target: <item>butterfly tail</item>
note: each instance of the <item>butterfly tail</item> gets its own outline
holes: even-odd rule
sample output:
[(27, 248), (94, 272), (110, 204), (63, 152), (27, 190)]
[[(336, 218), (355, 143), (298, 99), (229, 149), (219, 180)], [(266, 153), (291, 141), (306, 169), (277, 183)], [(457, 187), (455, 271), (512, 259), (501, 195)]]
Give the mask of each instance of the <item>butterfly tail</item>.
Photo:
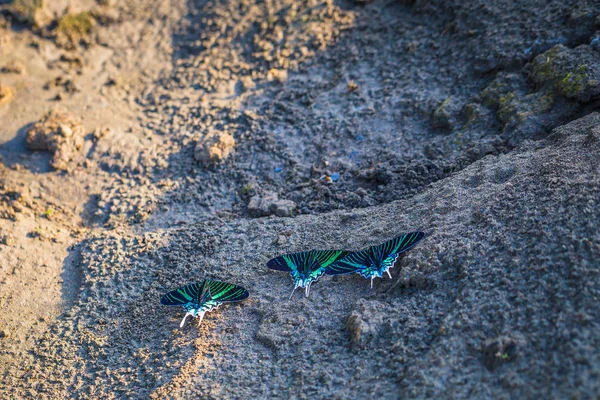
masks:
[(200, 326), (202, 322), (205, 312), (203, 311), (201, 312), (196, 316), (199, 317), (198, 326)]
[(187, 312), (183, 318), (180, 324), (180, 328), (183, 328), (184, 325), (187, 317), (190, 315), (193, 315), (193, 312)]
[(295, 286), (288, 300), (292, 300), (290, 299), (292, 298), (294, 293), (298, 286)]
[(310, 284), (308, 284), (305, 289), (305, 296), (308, 297), (309, 297), (310, 289)]

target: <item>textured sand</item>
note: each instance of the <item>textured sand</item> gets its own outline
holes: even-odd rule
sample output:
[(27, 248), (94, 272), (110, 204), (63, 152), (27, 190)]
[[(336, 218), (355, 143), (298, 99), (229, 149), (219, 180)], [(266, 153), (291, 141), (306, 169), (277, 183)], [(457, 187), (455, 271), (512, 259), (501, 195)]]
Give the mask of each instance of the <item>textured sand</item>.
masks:
[[(596, 398), (600, 392), (599, 277), (600, 115), (595, 112), (600, 97), (599, 4), (583, 1), (382, 1), (128, 1), (77, 2), (70, 15), (93, 20), (88, 31), (64, 33), (57, 29), (70, 1), (55, 2), (42, 10), (51, 23), (39, 27), (18, 16), (5, 0), (0, 7), (0, 84), (12, 90), (11, 99), (0, 106), (0, 398)], [(266, 269), (265, 262), (279, 254), (316, 248), (359, 249), (419, 228), (429, 235), (392, 268), (393, 279), (376, 279), (373, 291), (359, 275), (320, 278), (307, 299), (297, 292), (290, 302), (290, 275)], [(166, 290), (208, 277), (243, 285), (252, 297), (207, 314), (200, 327), (191, 320), (179, 330), (183, 309), (162, 307), (158, 301)], [(81, 123), (75, 136), (59, 124), (43, 127), (45, 113), (57, 107)], [(62, 150), (32, 151), (25, 141), (34, 124)]]

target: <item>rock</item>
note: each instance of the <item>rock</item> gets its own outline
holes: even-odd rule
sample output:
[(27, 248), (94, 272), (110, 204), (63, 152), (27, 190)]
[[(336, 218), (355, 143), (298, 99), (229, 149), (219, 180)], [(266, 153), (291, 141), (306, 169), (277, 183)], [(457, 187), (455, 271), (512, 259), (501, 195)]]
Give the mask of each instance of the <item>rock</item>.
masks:
[(12, 4), (8, 7), (8, 11), (20, 22), (27, 23), (39, 28), (46, 26), (52, 21), (52, 16), (46, 6), (46, 0), (14, 0)]
[(362, 319), (360, 314), (354, 310), (348, 318), (346, 324), (346, 329), (349, 331), (352, 345), (354, 346), (358, 346), (361, 344), (361, 340), (364, 338), (363, 331), (365, 331), (366, 325)]
[(10, 337), (10, 332), (6, 329), (2, 329), (4, 330), (0, 330), (0, 339), (2, 338), (6, 338)]
[(600, 95), (600, 63), (597, 51), (588, 45), (580, 45), (572, 50), (562, 45), (558, 45), (538, 56), (532, 62), (531, 79), (538, 84), (550, 84), (554, 90), (564, 97), (582, 102), (586, 102)]
[(377, 311), (385, 309), (385, 305), (377, 301), (368, 301), (364, 299), (360, 299), (357, 303), (356, 307), (350, 314), (346, 322), (346, 328), (350, 334), (351, 343), (355, 347), (363, 347), (381, 335), (386, 330), (385, 323), (385, 313)]
[(503, 98), (516, 91), (525, 91), (527, 87), (526, 80), (522, 74), (508, 73), (501, 71), (497, 73), (495, 78), (481, 93), (482, 104), (489, 107), (496, 108), (501, 106)]
[(23, 74), (25, 70), (25, 66), (21, 62), (13, 60), (9, 62), (4, 66), (0, 69), (0, 72), (5, 73)]
[(98, 141), (106, 136), (110, 133), (111, 133), (111, 128), (107, 127), (102, 127), (104, 128), (98, 128), (94, 130), (93, 135), (94, 140)]
[(457, 122), (457, 117), (460, 112), (460, 108), (456, 101), (453, 97), (449, 97), (434, 111), (432, 116), (432, 120), (434, 127), (442, 129), (451, 130), (453, 129)]
[(483, 104), (497, 110), (497, 116), (500, 121), (506, 125), (510, 122), (523, 123), (530, 116), (546, 113), (553, 107), (555, 99), (554, 91), (547, 89), (543, 89), (537, 92), (529, 93), (525, 77), (519, 74), (499, 72), (494, 80), (482, 91), (481, 95)]
[(235, 140), (233, 136), (226, 132), (212, 132), (197, 141), (194, 153), (194, 159), (199, 162), (205, 164), (214, 164), (222, 161), (230, 155), (235, 145)]
[(284, 69), (278, 69), (272, 68), (272, 69), (268, 71), (267, 78), (267, 80), (271, 81), (275, 81), (279, 83), (282, 83), (286, 81), (288, 77), (288, 72)]
[(290, 200), (284, 200), (278, 199), (277, 193), (269, 193), (264, 196), (253, 196), (248, 203), (248, 210), (251, 216), (259, 217), (273, 215), (280, 217), (291, 217), (296, 211), (297, 207), (296, 203)]
[(57, 25), (53, 32), (56, 39), (56, 43), (60, 46), (68, 48), (73, 48), (81, 41), (89, 40), (89, 36), (96, 23), (95, 19), (89, 11), (78, 13), (67, 13), (58, 20)]
[(15, 241), (13, 237), (9, 235), (5, 235), (5, 236), (1, 238), (1, 243), (5, 245), (10, 247), (11, 246), (15, 243)]
[(7, 104), (11, 102), (14, 96), (15, 92), (13, 88), (9, 86), (4, 85), (0, 83), (0, 106), (6, 105)]
[(26, 145), (29, 150), (36, 151), (47, 151), (52, 153), (53, 157), (50, 164), (54, 169), (61, 170), (66, 170), (70, 161), (74, 158), (81, 149), (83, 145), (83, 137), (84, 133), (83, 126), (70, 114), (57, 110), (52, 110), (42, 117), (42, 119), (37, 123), (27, 132)]
[(483, 359), (483, 363), (489, 370), (493, 370), (504, 363), (514, 360), (517, 356), (519, 347), (519, 344), (517, 340), (511, 337), (505, 336), (500, 336), (500, 337), (488, 339), (484, 342), (482, 347)]
[(534, 138), (546, 132), (574, 111), (576, 105), (574, 101), (566, 99), (549, 84), (539, 87), (537, 91), (531, 91), (525, 76), (521, 74), (499, 72), (494, 80), (481, 92), (481, 100), (484, 105), (494, 110), (498, 119), (503, 123), (503, 132), (511, 146), (515, 146), (528, 138)]

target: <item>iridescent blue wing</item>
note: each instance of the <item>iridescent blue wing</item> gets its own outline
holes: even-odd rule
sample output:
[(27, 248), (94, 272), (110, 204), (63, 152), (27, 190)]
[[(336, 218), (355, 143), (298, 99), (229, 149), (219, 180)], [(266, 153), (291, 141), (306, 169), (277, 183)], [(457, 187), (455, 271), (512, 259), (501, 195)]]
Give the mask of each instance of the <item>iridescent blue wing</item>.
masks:
[(329, 265), (325, 269), (325, 273), (328, 275), (337, 275), (350, 273), (359, 271), (367, 267), (369, 258), (369, 249), (355, 252), (346, 253), (346, 255), (340, 258)]
[(374, 253), (383, 255), (382, 260), (390, 256), (395, 254), (397, 255), (406, 251), (413, 247), (425, 237), (425, 233), (417, 231), (405, 234), (397, 237), (382, 244), (373, 247)]
[(233, 284), (211, 280), (204, 280), (204, 281), (186, 285), (169, 292), (161, 297), (160, 303), (164, 305), (171, 306), (182, 305), (180, 306), (193, 305), (200, 308), (207, 302), (220, 304), (224, 302), (234, 302), (243, 300), (249, 296), (248, 291), (242, 287)]
[(395, 253), (385, 258), (381, 262), (379, 270), (382, 274), (383, 273), (393, 267), (395, 263), (399, 256), (399, 253)]
[(304, 287), (302, 283), (306, 280), (311, 278), (314, 280), (323, 274), (323, 268), (316, 256), (316, 251), (312, 250), (308, 251), (286, 254), (272, 259), (266, 264), (268, 268), (276, 270), (290, 272), (295, 283), (302, 282), (299, 286)]
[(349, 252), (341, 250), (313, 250), (313, 254), (320, 265), (324, 268), (326, 268), (333, 263), (349, 254)]
[(207, 295), (204, 301), (209, 301), (221, 303), (228, 302), (235, 302), (243, 300), (249, 297), (248, 291), (242, 287), (234, 284), (207, 279), (204, 281)]
[(301, 269), (305, 261), (310, 255), (309, 251), (302, 252), (292, 253), (276, 257), (267, 262), (267, 267), (274, 270), (284, 271), (289, 272)]
[(413, 247), (426, 236), (423, 232), (414, 232), (399, 236), (391, 240), (377, 246), (373, 246), (370, 250), (373, 255), (374, 262), (369, 267), (357, 272), (364, 277), (373, 279), (375, 277), (381, 277), (385, 272), (391, 278), (390, 268), (394, 266), (394, 264), (400, 255)]
[(304, 254), (297, 269), (295, 269), (290, 272), (293, 280), (296, 287), (305, 287), (310, 286), (310, 284), (318, 279), (324, 273), (324, 269), (316, 257), (314, 251), (307, 252), (304, 252)]
[(308, 296), (311, 284), (317, 280), (320, 276), (324, 274), (325, 270), (319, 261), (318, 257), (320, 257), (326, 262), (334, 256), (335, 252), (310, 250), (312, 251), (307, 251), (287, 254), (271, 259), (267, 264), (268, 268), (276, 270), (289, 272), (294, 283), (294, 290), (299, 287), (306, 288), (306, 295)]
[(367, 278), (371, 278), (375, 276), (380, 276), (392, 267), (400, 254), (412, 248), (421, 240), (426, 236), (423, 232), (412, 232), (395, 238), (382, 244), (368, 248), (364, 250), (350, 253), (340, 258), (327, 267), (325, 273), (329, 275), (336, 275), (357, 272), (362, 276)]
[(170, 306), (177, 305), (181, 305), (185, 309), (186, 313), (180, 325), (181, 328), (185, 323), (186, 318), (190, 315), (199, 318), (200, 323), (205, 313), (214, 309), (224, 302), (230, 302), (241, 301), (249, 296), (248, 290), (233, 284), (211, 280), (204, 280), (204, 281), (183, 286), (168, 293), (162, 296), (160, 300), (161, 304)]
[(204, 285), (204, 281), (199, 282), (186, 285), (174, 290), (167, 293), (161, 297), (160, 302), (162, 305), (173, 306), (179, 305), (183, 306), (189, 303), (198, 304), (200, 295), (202, 291)]

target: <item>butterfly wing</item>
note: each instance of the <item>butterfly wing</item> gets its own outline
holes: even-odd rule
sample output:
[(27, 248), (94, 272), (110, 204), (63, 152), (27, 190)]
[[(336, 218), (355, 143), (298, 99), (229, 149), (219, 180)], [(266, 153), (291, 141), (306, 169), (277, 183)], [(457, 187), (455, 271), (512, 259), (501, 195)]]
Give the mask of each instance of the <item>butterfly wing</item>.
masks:
[(267, 262), (267, 267), (271, 269), (276, 270), (290, 272), (297, 270), (303, 265), (304, 259), (308, 256), (310, 252), (298, 252), (296, 253), (292, 253), (276, 257)]
[(243, 300), (249, 296), (248, 291), (243, 287), (228, 283), (211, 280), (205, 280), (203, 281), (186, 285), (169, 292), (161, 297), (160, 303), (164, 305), (171, 306), (180, 305), (186, 307), (197, 306), (193, 308), (205, 308), (203, 307), (213, 308), (217, 305), (226, 302), (234, 302)]
[(306, 295), (308, 296), (311, 284), (316, 281), (319, 277), (325, 273), (325, 269), (319, 260), (329, 264), (334, 259), (344, 252), (340, 251), (319, 251), (311, 250), (307, 251), (287, 254), (271, 259), (267, 264), (268, 268), (276, 270), (289, 272), (294, 283), (294, 290), (299, 287), (306, 288)]
[(367, 267), (368, 263), (369, 255), (369, 249), (355, 252), (348, 252), (342, 257), (332, 263), (324, 270), (327, 275), (337, 275), (350, 273), (359, 271)]
[[(421, 232), (412, 232), (395, 238), (382, 244), (361, 251), (348, 253), (336, 260), (327, 267), (325, 273), (329, 275), (336, 275), (357, 272), (365, 277), (370, 278), (376, 275), (380, 275), (392, 267), (400, 254), (412, 248), (421, 240), (425, 237), (425, 233)], [(378, 258), (380, 266), (373, 265)]]
[(205, 280), (207, 290), (207, 297), (202, 301), (207, 302), (216, 302), (220, 303), (229, 302), (235, 302), (243, 300), (249, 297), (248, 291), (242, 287), (234, 284), (212, 280)]
[(371, 251), (374, 256), (375, 264), (374, 262), (373, 268), (368, 268), (358, 273), (366, 277), (382, 276), (387, 271), (389, 275), (389, 269), (393, 267), (400, 254), (401, 254), (412, 248), (425, 237), (425, 233), (417, 231), (402, 235), (388, 241), (382, 244), (372, 247)]
[(349, 252), (341, 250), (314, 250), (313, 253), (316, 259), (323, 268), (326, 268), (337, 260), (338, 260), (349, 254)]
[(184, 326), (186, 318), (190, 315), (199, 318), (200, 323), (205, 313), (214, 309), (224, 302), (230, 302), (241, 301), (249, 296), (248, 290), (233, 284), (217, 281), (207, 279), (203, 281), (186, 285), (167, 293), (161, 297), (161, 304), (170, 306), (181, 305), (185, 309), (186, 314), (181, 322), (180, 327)]
[(182, 306), (193, 303), (198, 304), (198, 300), (201, 293), (204, 285), (204, 281), (186, 285), (174, 290), (167, 293), (161, 297), (160, 302), (162, 305), (171, 306), (181, 305)]
[(374, 247), (374, 252), (377, 254), (382, 254), (384, 259), (392, 255), (397, 255), (406, 251), (412, 248), (425, 237), (425, 233), (416, 231), (399, 236), (380, 245)]
[(317, 257), (317, 251), (313, 251), (307, 252), (306, 258), (303, 261), (302, 268), (298, 272), (298, 278), (292, 273), (295, 283), (302, 282), (299, 286), (304, 287), (308, 285), (317, 280), (320, 276), (324, 274), (325, 269), (324, 268)]
[(295, 284), (304, 287), (305, 281), (309, 280), (310, 281), (314, 280), (323, 274), (323, 268), (315, 255), (315, 251), (303, 251), (284, 255), (271, 259), (267, 264), (268, 268), (276, 270), (290, 272)]

